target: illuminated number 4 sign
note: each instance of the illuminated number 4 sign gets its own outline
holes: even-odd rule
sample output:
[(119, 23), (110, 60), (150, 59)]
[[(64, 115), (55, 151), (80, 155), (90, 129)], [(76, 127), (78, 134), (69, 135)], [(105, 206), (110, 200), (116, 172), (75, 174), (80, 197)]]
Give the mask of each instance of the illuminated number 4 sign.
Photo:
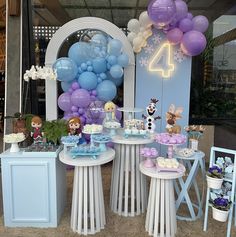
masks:
[(162, 76), (162, 77), (166, 78), (170, 77), (172, 71), (173, 73), (174, 69), (174, 65), (172, 62), (171, 45), (168, 43), (164, 43), (156, 52), (152, 59), (150, 60), (149, 65), (148, 67), (149, 71), (156, 72), (160, 72)]

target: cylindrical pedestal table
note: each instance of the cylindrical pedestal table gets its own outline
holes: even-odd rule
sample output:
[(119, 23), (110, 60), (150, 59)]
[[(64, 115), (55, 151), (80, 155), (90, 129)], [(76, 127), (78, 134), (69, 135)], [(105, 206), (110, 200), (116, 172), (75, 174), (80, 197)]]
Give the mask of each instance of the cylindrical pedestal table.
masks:
[(73, 159), (71, 157), (68, 153), (66, 154), (62, 151), (59, 155), (60, 161), (68, 165), (75, 166), (74, 174), (73, 193), (72, 199), (71, 220), (71, 227), (74, 232), (85, 235), (90, 234), (94, 234), (104, 228), (105, 223), (106, 225), (105, 215), (104, 200), (102, 183), (101, 170), (101, 165), (107, 163), (112, 160), (115, 156), (115, 152), (113, 149), (109, 149), (101, 154), (95, 160), (90, 157), (80, 157)]
[(180, 177), (184, 174), (185, 170), (184, 165), (180, 164), (180, 172), (158, 172), (156, 168), (157, 167), (149, 168), (144, 167), (143, 162), (140, 165), (140, 171), (144, 174), (151, 177), (150, 192), (149, 191), (148, 207), (146, 217), (145, 228), (147, 232), (155, 237), (174, 237), (176, 233), (177, 229), (176, 218), (176, 213), (174, 193), (173, 184), (173, 180)]
[(149, 138), (137, 137), (131, 137), (125, 138), (122, 136), (116, 136), (112, 138), (115, 145), (116, 157), (113, 162), (112, 176), (111, 189), (110, 201), (111, 209), (116, 213), (120, 215), (127, 216), (132, 216), (139, 215), (145, 211), (147, 206), (147, 192), (146, 177), (140, 173), (139, 168), (139, 163), (144, 159), (140, 154), (140, 150), (143, 145), (152, 143), (153, 139)]

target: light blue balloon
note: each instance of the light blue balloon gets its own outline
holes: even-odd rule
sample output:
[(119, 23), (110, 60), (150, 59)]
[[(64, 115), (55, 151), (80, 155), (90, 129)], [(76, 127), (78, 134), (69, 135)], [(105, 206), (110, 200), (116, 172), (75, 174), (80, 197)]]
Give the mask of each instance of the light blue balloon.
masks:
[(96, 73), (100, 73), (105, 72), (107, 71), (106, 62), (105, 58), (96, 58), (92, 60), (93, 71)]
[(107, 74), (107, 78), (105, 79), (112, 81), (118, 88), (121, 84), (122, 85), (124, 77), (118, 78), (113, 78), (110, 73), (111, 72), (107, 72), (106, 76)]
[(117, 89), (115, 84), (111, 81), (107, 80), (102, 81), (100, 84), (99, 83), (96, 90), (97, 92), (97, 97), (99, 100), (104, 101), (106, 102), (114, 99), (117, 93)]
[(83, 72), (79, 77), (78, 82), (81, 88), (88, 90), (92, 90), (96, 88), (98, 83), (97, 75), (92, 72), (85, 71), (87, 72)]
[(101, 46), (106, 46), (107, 44), (107, 37), (104, 35), (100, 33), (96, 34), (91, 38), (92, 43), (94, 43)]
[(53, 69), (56, 70), (57, 75), (57, 79), (60, 81), (66, 81), (64, 82), (72, 81), (76, 76), (78, 71), (77, 66), (73, 60), (67, 57), (61, 57), (60, 59), (59, 57), (53, 65)]
[(75, 80), (71, 80), (73, 81), (65, 82), (67, 81), (62, 81), (61, 83), (61, 87), (64, 92), (67, 92), (70, 88), (73, 82), (77, 81)]
[(110, 55), (107, 60), (108, 62), (111, 66), (117, 64), (117, 57), (113, 55)]
[(120, 40), (116, 39), (113, 39), (109, 41), (108, 46), (108, 54), (118, 56), (121, 54), (122, 46), (122, 42)]
[(123, 53), (120, 55), (119, 54), (117, 61), (118, 65), (120, 65), (122, 67), (127, 67), (129, 63), (129, 58), (127, 54)]
[(78, 43), (74, 43), (70, 48), (68, 53), (68, 57), (74, 60), (79, 67), (83, 62), (87, 62), (90, 58), (90, 53), (91, 49), (89, 44), (85, 42), (76, 42)]
[(113, 65), (110, 70), (110, 73), (113, 78), (118, 79), (116, 78), (121, 78), (123, 75), (123, 68), (119, 65)]

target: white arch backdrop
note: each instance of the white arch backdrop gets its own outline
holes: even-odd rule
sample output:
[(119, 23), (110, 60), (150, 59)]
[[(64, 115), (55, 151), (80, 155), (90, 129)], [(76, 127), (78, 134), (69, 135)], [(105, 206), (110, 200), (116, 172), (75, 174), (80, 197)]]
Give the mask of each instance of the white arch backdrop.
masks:
[[(124, 107), (134, 107), (135, 93), (135, 57), (131, 46), (127, 38), (123, 32), (117, 26), (110, 22), (106, 20), (100, 18), (92, 17), (84, 17), (75, 19), (65, 24), (60, 28), (56, 32), (53, 36), (49, 43), (46, 51), (45, 62), (45, 66), (51, 66), (56, 60), (60, 49), (64, 41), (71, 35), (76, 32), (80, 30), (89, 29), (95, 29), (100, 30), (106, 33), (112, 37), (112, 38), (120, 40), (123, 44), (123, 51), (128, 55), (130, 60), (129, 65), (124, 71)], [(57, 82), (55, 81), (46, 80), (46, 119), (49, 120), (57, 119)]]

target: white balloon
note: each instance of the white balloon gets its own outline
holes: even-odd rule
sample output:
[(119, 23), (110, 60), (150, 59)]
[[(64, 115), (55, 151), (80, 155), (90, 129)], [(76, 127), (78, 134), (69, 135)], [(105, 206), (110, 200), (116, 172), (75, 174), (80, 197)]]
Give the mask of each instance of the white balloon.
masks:
[(134, 38), (133, 42), (133, 46), (137, 48), (142, 47), (142, 46), (144, 39), (143, 37), (138, 36)]
[(152, 22), (149, 17), (147, 11), (145, 11), (141, 13), (139, 17), (139, 21), (141, 26), (147, 28), (151, 26), (152, 24)]
[(142, 48), (140, 47), (133, 47), (133, 51), (136, 53), (139, 53), (140, 52)]
[(137, 35), (136, 33), (132, 32), (130, 32), (127, 37), (130, 42), (132, 43), (134, 39)]
[(144, 32), (146, 29), (146, 28), (141, 26), (140, 28), (140, 32)]
[(148, 30), (147, 28), (147, 30), (143, 32), (143, 37), (146, 39), (148, 39), (153, 33), (150, 27)]
[(128, 23), (127, 27), (129, 31), (136, 33), (138, 33), (140, 30), (140, 24), (138, 20), (136, 19), (131, 19)]

